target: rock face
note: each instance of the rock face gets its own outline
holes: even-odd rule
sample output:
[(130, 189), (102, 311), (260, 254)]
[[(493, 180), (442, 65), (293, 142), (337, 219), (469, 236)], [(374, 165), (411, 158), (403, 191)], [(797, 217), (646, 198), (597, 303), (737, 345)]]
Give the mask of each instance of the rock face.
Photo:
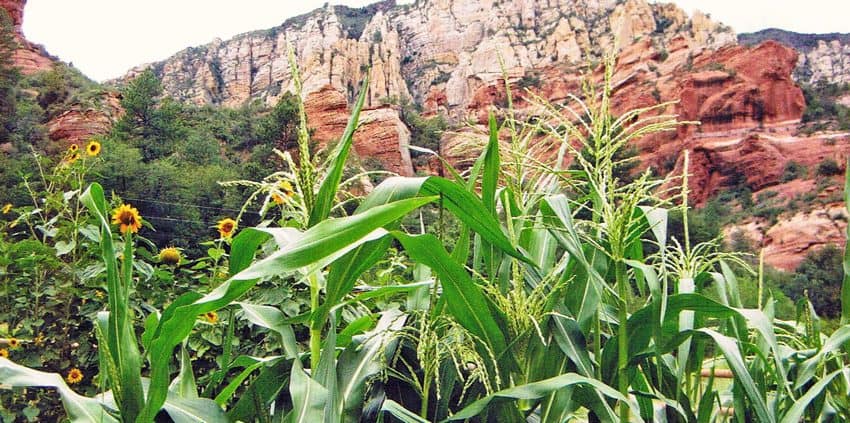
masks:
[(123, 113), (118, 96), (114, 93), (107, 93), (102, 96), (99, 108), (84, 107), (80, 104), (72, 105), (69, 109), (47, 122), (48, 137), (53, 141), (69, 145), (74, 143), (81, 146), (93, 137), (99, 135), (103, 135), (109, 132), (118, 117)]
[[(404, 176), (412, 176), (414, 172), (409, 151), (410, 131), (399, 117), (399, 110), (386, 106), (361, 111), (361, 124), (354, 136), (353, 146), (355, 153), (363, 159), (377, 160), (384, 169)], [(350, 112), (344, 94), (329, 85), (326, 86), (308, 95), (305, 101), (305, 111), (308, 116), (308, 124), (315, 129), (311, 137), (322, 147), (338, 140), (343, 134), (350, 116)]]
[(4, 8), (11, 18), (14, 26), (14, 35), (18, 44), (18, 48), (13, 55), (13, 63), (25, 74), (32, 74), (44, 70), (49, 70), (53, 64), (57, 59), (49, 55), (46, 51), (43, 46), (32, 43), (23, 36), (22, 29), (23, 16), (26, 0), (0, 0), (0, 8)]
[(524, 70), (559, 64), (583, 64), (587, 60), (597, 58), (615, 44), (627, 46), (644, 37), (663, 47), (676, 37), (683, 37), (695, 50), (712, 49), (735, 42), (735, 33), (697, 13), (692, 19), (675, 6), (650, 4), (644, 0), (517, 0), (431, 0), (402, 5), (387, 0), (362, 9), (329, 6), (289, 20), (277, 28), (244, 34), (233, 39), (187, 49), (162, 62), (141, 66), (127, 76), (151, 66), (162, 79), (165, 92), (172, 97), (200, 104), (238, 105), (256, 97), (273, 104), (283, 90), (292, 90), (287, 45), (292, 45), (301, 69), (305, 95), (330, 85), (344, 93), (351, 102), (367, 69), (372, 68), (366, 107), (380, 106), (388, 97), (411, 98), (421, 103), (431, 95), (449, 114), (462, 115), (477, 89), (498, 80), (502, 74), (502, 61), (506, 70), (521, 76)]
[(742, 34), (738, 37), (742, 44), (752, 45), (768, 40), (775, 40), (795, 48), (799, 53), (799, 60), (794, 73), (795, 79), (802, 82), (813, 83), (820, 81), (835, 83), (845, 83), (850, 82), (850, 34), (803, 34), (775, 29), (768, 29), (756, 33)]
[(820, 248), (830, 243), (841, 246), (844, 242), (848, 218), (847, 212), (843, 204), (835, 203), (818, 210), (797, 213), (787, 219), (783, 220), (772, 226), (768, 226), (756, 223), (732, 227), (726, 230), (727, 236), (731, 236), (736, 230), (757, 244), (764, 246), (765, 262), (777, 268), (788, 271), (793, 271), (802, 261), (809, 251)]
[(802, 51), (800, 57), (800, 69), (799, 74), (802, 79), (809, 82), (824, 81), (836, 83), (845, 83), (850, 82), (850, 43), (842, 43), (837, 40), (827, 41), (819, 40), (817, 46), (807, 51)]

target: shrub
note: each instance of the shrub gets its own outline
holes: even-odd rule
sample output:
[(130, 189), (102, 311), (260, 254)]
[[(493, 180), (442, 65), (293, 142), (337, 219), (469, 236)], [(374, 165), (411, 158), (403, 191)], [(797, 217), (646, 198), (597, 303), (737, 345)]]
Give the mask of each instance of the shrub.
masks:
[(787, 163), (784, 169), (782, 177), (782, 182), (788, 182), (792, 180), (804, 178), (807, 176), (807, 171), (806, 167), (801, 164), (797, 162), (792, 160)]
[(812, 303), (818, 313), (822, 316), (833, 318), (840, 316), (841, 311), (840, 300), (840, 295), (843, 278), (842, 262), (843, 256), (843, 251), (832, 243), (822, 248), (809, 252), (806, 257), (796, 269), (796, 273), (791, 281), (782, 286), (783, 291), (794, 300), (798, 300), (807, 297)]
[(817, 165), (817, 174), (820, 176), (824, 176), (828, 177), (830, 176), (841, 175), (842, 171), (838, 163), (834, 159), (826, 158)]

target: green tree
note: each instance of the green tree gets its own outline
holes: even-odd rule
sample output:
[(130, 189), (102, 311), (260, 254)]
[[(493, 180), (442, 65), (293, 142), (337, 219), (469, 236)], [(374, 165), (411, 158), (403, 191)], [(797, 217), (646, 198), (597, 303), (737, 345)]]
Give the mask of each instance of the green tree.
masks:
[[(290, 149), (296, 147), (299, 118), (298, 115), (298, 98), (292, 93), (287, 92), (282, 95), (269, 115), (262, 119), (258, 129), (258, 136), (255, 142), (273, 145), (282, 150)], [(247, 144), (243, 142), (242, 147), (251, 147), (255, 143)]]
[(843, 277), (842, 258), (843, 254), (841, 249), (831, 243), (823, 248), (810, 252), (796, 270), (796, 274), (791, 282), (783, 286), (784, 290), (792, 299), (797, 300), (807, 295), (818, 313), (823, 316), (831, 318), (839, 317), (841, 312), (840, 299), (840, 294)]
[(186, 133), (186, 129), (180, 118), (184, 107), (179, 103), (167, 98), (160, 100), (162, 93), (162, 87), (160, 81), (152, 71), (148, 69), (131, 81), (123, 92), (121, 103), (126, 112), (113, 127), (113, 137), (128, 140), (141, 151), (143, 160), (147, 162), (159, 158), (167, 156), (173, 153), (176, 145)]
[(17, 43), (14, 36), (14, 29), (12, 20), (5, 9), (0, 9), (0, 142), (4, 142), (10, 138), (10, 134), (14, 131), (15, 127), (16, 105), (16, 96), (17, 86), (20, 76), (18, 71), (13, 62), (12, 57), (17, 48)]
[(144, 137), (148, 135), (155, 119), (157, 103), (157, 97), (161, 95), (162, 88), (159, 80), (149, 68), (131, 81), (122, 93), (121, 105), (126, 112), (115, 125), (115, 131), (124, 135), (139, 137)]

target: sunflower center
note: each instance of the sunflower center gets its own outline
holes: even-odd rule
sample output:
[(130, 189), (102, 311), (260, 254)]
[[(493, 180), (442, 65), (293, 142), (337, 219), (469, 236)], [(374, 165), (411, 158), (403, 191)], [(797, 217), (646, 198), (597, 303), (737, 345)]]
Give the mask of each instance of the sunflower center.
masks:
[(128, 225), (128, 226), (136, 224), (135, 223), (135, 218), (132, 212), (128, 211), (123, 211), (119, 214), (118, 218), (121, 224)]

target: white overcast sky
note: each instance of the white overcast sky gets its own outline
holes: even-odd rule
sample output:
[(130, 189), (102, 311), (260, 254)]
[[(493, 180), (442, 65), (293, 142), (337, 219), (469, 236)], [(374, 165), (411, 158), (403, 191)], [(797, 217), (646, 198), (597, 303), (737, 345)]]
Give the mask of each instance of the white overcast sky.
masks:
[[(44, 45), (50, 53), (72, 63), (89, 77), (100, 81), (119, 76), (135, 65), (164, 59), (187, 47), (208, 43), (217, 37), (226, 39), (240, 33), (277, 26), (289, 17), (308, 12), (323, 5), (325, 0), (141, 0), (27, 0), (23, 30), (27, 39)], [(736, 32), (747, 32), (773, 27), (807, 33), (850, 32), (850, 0), (672, 0), (690, 14), (696, 9), (710, 14), (713, 18), (733, 27)], [(371, 0), (336, 0), (331, 3), (361, 6), (375, 2)]]

